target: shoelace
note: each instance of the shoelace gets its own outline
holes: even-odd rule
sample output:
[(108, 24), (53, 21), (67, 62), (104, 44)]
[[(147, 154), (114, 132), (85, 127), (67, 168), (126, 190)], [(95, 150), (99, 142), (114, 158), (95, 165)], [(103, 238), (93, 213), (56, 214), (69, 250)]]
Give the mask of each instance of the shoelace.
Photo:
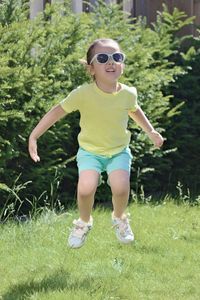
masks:
[(81, 224), (76, 220), (74, 220), (73, 223), (75, 226), (73, 230), (73, 234), (72, 235), (76, 237), (82, 238), (83, 235), (86, 234), (87, 230), (88, 232), (88, 227), (82, 224)]
[(132, 233), (129, 223), (129, 219), (126, 217), (122, 219), (120, 219), (120, 221), (113, 225), (113, 228), (118, 227), (120, 234), (124, 236), (130, 234), (132, 235)]

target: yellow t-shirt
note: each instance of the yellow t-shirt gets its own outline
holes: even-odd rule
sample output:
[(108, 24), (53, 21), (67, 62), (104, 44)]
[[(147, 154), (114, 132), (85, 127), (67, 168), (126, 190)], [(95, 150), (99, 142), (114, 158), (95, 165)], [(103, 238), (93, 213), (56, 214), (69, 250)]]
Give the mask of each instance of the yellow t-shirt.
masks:
[(96, 154), (110, 156), (121, 151), (129, 144), (131, 133), (127, 130), (128, 116), (128, 111), (136, 111), (138, 107), (137, 100), (137, 93), (136, 88), (121, 84), (121, 88), (118, 92), (112, 93), (106, 93), (97, 87), (96, 83), (94, 81), (93, 83), (85, 84), (72, 91), (60, 104), (67, 113), (78, 110), (80, 113), (80, 124), (81, 130), (78, 136), (79, 145), (86, 150)]

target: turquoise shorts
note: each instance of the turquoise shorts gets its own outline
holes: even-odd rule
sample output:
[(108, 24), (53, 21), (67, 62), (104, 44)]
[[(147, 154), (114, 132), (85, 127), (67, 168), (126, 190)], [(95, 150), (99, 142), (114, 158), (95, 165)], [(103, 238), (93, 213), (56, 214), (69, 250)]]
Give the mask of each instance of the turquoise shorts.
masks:
[(130, 150), (129, 147), (127, 147), (119, 153), (115, 154), (111, 156), (97, 155), (93, 153), (87, 151), (82, 148), (79, 148), (77, 155), (77, 162), (79, 173), (84, 170), (94, 170), (98, 172), (100, 174), (105, 171), (106, 171), (108, 175), (113, 171), (118, 170), (125, 170), (129, 172), (130, 173), (131, 164), (132, 160), (132, 155)]

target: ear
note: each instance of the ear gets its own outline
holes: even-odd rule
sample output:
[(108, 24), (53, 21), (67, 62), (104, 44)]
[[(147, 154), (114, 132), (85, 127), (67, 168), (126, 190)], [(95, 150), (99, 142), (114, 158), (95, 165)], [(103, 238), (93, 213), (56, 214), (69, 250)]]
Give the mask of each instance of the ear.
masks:
[(90, 75), (93, 76), (95, 75), (95, 73), (93, 65), (88, 65), (87, 63), (86, 68), (87, 70)]
[(84, 59), (79, 59), (79, 61), (84, 67), (88, 73), (92, 76), (94, 76), (94, 70), (93, 65), (88, 65), (86, 60)]

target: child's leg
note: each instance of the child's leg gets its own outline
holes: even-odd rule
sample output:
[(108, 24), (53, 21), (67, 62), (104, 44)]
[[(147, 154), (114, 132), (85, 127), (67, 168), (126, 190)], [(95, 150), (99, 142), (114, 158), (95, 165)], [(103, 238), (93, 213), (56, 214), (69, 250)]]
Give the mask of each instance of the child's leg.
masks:
[(116, 170), (111, 172), (109, 175), (109, 182), (111, 187), (112, 193), (112, 197), (114, 212), (114, 216), (117, 218), (121, 218), (123, 215), (127, 206), (129, 197), (130, 185), (130, 176), (128, 171), (120, 169), (121, 170)]
[(128, 202), (130, 185), (129, 180), (129, 172), (125, 170), (119, 169), (120, 170), (113, 171), (110, 173), (109, 178), (113, 196), (113, 204), (114, 210), (112, 216), (112, 220), (113, 226), (115, 229), (116, 235), (119, 241), (125, 244), (126, 244), (130, 243), (134, 241), (134, 235), (132, 231), (130, 226), (129, 221), (125, 213), (125, 212)]
[(80, 214), (80, 218), (85, 222), (89, 222), (91, 213), (94, 202), (94, 196), (98, 185), (99, 179), (99, 174), (97, 171), (93, 170), (84, 170), (79, 173), (78, 189), (78, 206)]

